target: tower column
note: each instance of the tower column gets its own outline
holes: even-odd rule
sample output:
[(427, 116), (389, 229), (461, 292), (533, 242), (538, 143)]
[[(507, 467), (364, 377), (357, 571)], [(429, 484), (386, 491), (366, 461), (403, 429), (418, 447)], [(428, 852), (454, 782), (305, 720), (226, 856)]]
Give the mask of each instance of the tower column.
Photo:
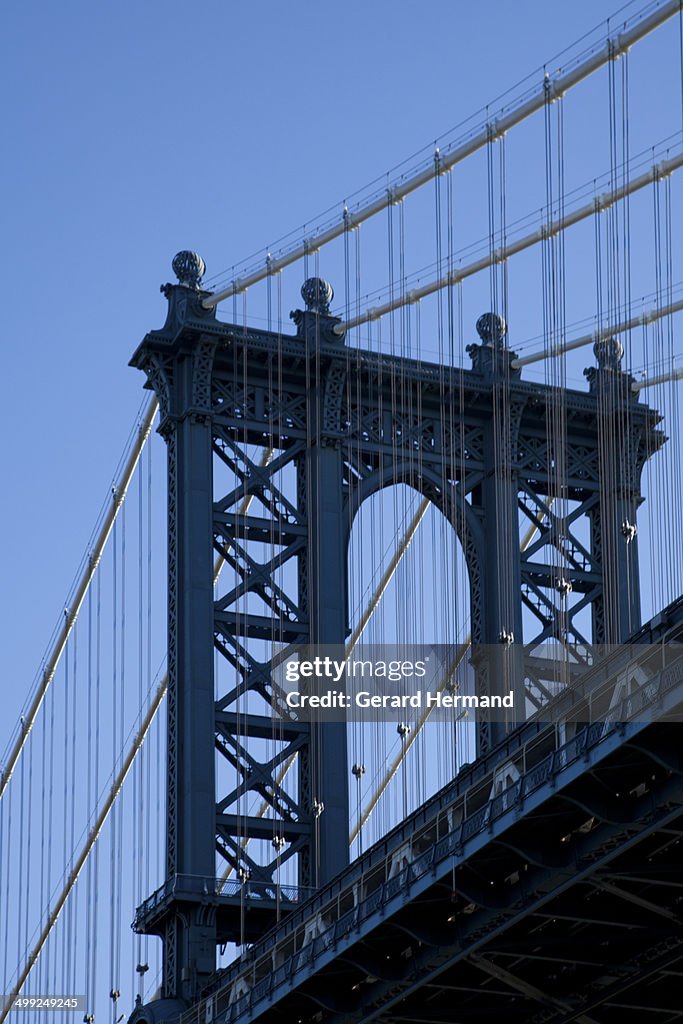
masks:
[[(184, 892), (206, 878), (210, 886), (215, 875), (215, 784), (214, 745), (206, 740), (214, 733), (211, 441), (211, 424), (185, 408), (169, 431), (169, 627), (168, 668), (169, 672), (167, 878), (177, 878)], [(186, 916), (174, 918), (176, 956), (164, 958), (164, 988), (167, 995), (192, 998), (200, 982), (215, 970), (215, 922), (198, 907), (188, 907)], [(179, 365), (178, 385), (182, 393), (190, 387), (196, 370), (194, 359), (188, 359)]]
[[(168, 557), (167, 836), (166, 885), (171, 888), (178, 910), (168, 915), (164, 923), (163, 996), (191, 1001), (216, 967), (215, 911), (201, 894), (214, 890), (216, 841), (214, 724), (215, 712), (213, 661), (214, 608), (213, 597), (213, 496), (211, 403), (211, 375), (216, 340), (202, 334), (191, 342), (162, 346), (134, 357), (134, 363), (144, 369), (160, 403), (160, 432), (167, 442), (168, 495)], [(199, 285), (204, 269), (203, 260), (192, 252), (178, 253), (172, 264), (180, 283), (163, 287), (170, 304), (166, 328), (177, 333), (187, 315), (199, 305), (202, 294)]]
[[(320, 342), (343, 344), (332, 329), (338, 320), (330, 316), (329, 307), (333, 294), (331, 284), (316, 278), (306, 281), (302, 289), (307, 311), (295, 315), (299, 333), (306, 346), (308, 371), (307, 408), (309, 443), (300, 470), (303, 475), (308, 526), (308, 547), (304, 566), (310, 645), (336, 648), (335, 658), (342, 658), (348, 630), (347, 581), (348, 513), (343, 484), (344, 469), (339, 437), (338, 409), (340, 384), (334, 368), (321, 363), (319, 355)], [(311, 728), (309, 779), (313, 831), (312, 860), (308, 870), (313, 885), (325, 884), (349, 863), (349, 810), (346, 724), (342, 722), (312, 722)]]
[(641, 625), (637, 527), (637, 509), (642, 500), (640, 493), (640, 474), (647, 454), (642, 441), (642, 430), (632, 424), (628, 406), (638, 405), (631, 388), (633, 377), (621, 370), (623, 347), (617, 339), (609, 338), (595, 344), (594, 351), (598, 365), (585, 371), (591, 390), (597, 397), (597, 424), (600, 466), (600, 498), (591, 526), (591, 545), (601, 564), (604, 583), (602, 599), (595, 603), (593, 610), (593, 638), (595, 643), (624, 643)]
[(483, 344), (467, 348), (474, 360), (474, 370), (490, 382), (490, 414), (483, 429), (484, 479), (474, 492), (472, 505), (480, 525), (477, 547), (476, 568), (480, 592), (480, 621), (472, 624), (473, 659), (479, 695), (506, 697), (512, 690), (514, 706), (507, 715), (497, 708), (490, 717), (479, 711), (478, 745), (480, 753), (484, 753), (525, 717), (518, 495), (518, 479), (513, 457), (524, 401), (511, 401), (510, 378), (518, 374), (509, 366), (514, 355), (505, 344), (507, 325), (501, 317), (489, 312), (478, 319), (477, 328)]
[[(337, 657), (342, 657), (347, 633), (347, 529), (342, 481), (341, 451), (317, 442), (307, 451), (306, 464), (309, 534), (307, 588), (311, 645), (335, 646)], [(346, 724), (342, 721), (311, 724), (311, 794), (316, 864), (310, 866), (315, 885), (324, 884), (347, 865), (349, 857), (348, 836), (349, 823)]]

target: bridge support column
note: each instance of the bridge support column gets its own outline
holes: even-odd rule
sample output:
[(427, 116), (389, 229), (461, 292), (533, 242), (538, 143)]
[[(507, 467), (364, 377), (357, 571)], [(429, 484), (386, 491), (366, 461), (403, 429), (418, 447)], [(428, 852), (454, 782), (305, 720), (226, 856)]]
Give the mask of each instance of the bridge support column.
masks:
[(629, 423), (628, 406), (638, 402), (631, 389), (633, 378), (621, 370), (623, 348), (617, 339), (605, 339), (594, 346), (598, 366), (587, 370), (591, 391), (597, 395), (597, 420), (600, 463), (600, 499), (591, 521), (591, 547), (602, 567), (603, 589), (601, 598), (593, 604), (593, 642), (610, 644), (623, 643), (641, 624), (637, 529), (637, 509), (642, 500), (640, 493), (640, 475), (647, 455), (641, 430)]
[[(188, 876), (180, 888), (215, 876), (215, 772), (213, 743), (207, 741), (214, 731), (212, 534), (212, 454), (210, 422), (197, 407), (199, 378), (202, 372), (202, 353), (176, 363), (175, 393), (178, 413), (167, 421), (163, 430), (168, 444), (168, 576), (169, 582), (167, 879)], [(164, 995), (193, 999), (200, 985), (215, 969), (215, 921), (198, 906), (189, 906), (183, 915), (177, 915), (167, 925), (164, 966)]]
[[(482, 643), (488, 671), (488, 694), (504, 697), (513, 691), (514, 707), (504, 721), (501, 710), (495, 710), (490, 726), (490, 742), (493, 746), (505, 733), (525, 719), (523, 661), (521, 591), (516, 477), (509, 466), (494, 463), (495, 455), (490, 455), (486, 479), (482, 487), (483, 513), (485, 524), (485, 549), (482, 568), (482, 600), (483, 622)], [(490, 437), (491, 453), (498, 450)]]
[[(316, 445), (307, 452), (307, 488), (309, 524), (308, 581), (308, 599), (311, 645), (333, 645), (341, 657), (347, 632), (347, 532), (344, 520), (341, 454), (337, 449)], [(311, 770), (309, 774), (313, 791), (310, 795), (313, 817), (315, 864), (311, 865), (312, 885), (324, 884), (348, 864), (348, 773), (345, 723), (313, 723), (311, 727)]]
[[(300, 470), (300, 486), (305, 481), (305, 494), (309, 531), (306, 565), (301, 567), (307, 578), (301, 585), (306, 586), (311, 645), (335, 646), (337, 659), (342, 657), (348, 630), (347, 585), (348, 512), (343, 486), (344, 466), (339, 444), (329, 437), (330, 413), (326, 417), (325, 396), (328, 382), (323, 378), (309, 390), (309, 421), (312, 437)], [(313, 852), (316, 863), (310, 865), (311, 885), (325, 884), (348, 864), (349, 854), (348, 837), (349, 825), (347, 744), (345, 723), (314, 723), (311, 727), (310, 805), (313, 813)]]
[[(132, 363), (144, 369), (159, 401), (160, 431), (167, 444), (168, 490), (168, 551), (167, 840), (166, 885), (171, 904), (163, 921), (154, 930), (164, 938), (163, 996), (192, 1001), (216, 966), (216, 911), (205, 895), (214, 891), (216, 834), (214, 725), (215, 717), (213, 655), (214, 629), (213, 560), (213, 491), (211, 401), (211, 377), (216, 341), (209, 335), (202, 335), (190, 344), (162, 345), (150, 352), (142, 346)], [(202, 294), (198, 285), (204, 263), (193, 253), (179, 253), (173, 264), (181, 284), (164, 288), (170, 303), (166, 327), (175, 336), (187, 316), (198, 308)]]
[(484, 344), (468, 349), (474, 360), (474, 370), (491, 381), (490, 415), (483, 431), (484, 475), (482, 482), (473, 492), (472, 508), (480, 525), (477, 540), (476, 566), (470, 566), (470, 576), (478, 574), (480, 621), (472, 623), (473, 656), (478, 694), (505, 697), (513, 691), (514, 707), (506, 718), (502, 709), (494, 709), (493, 716), (479, 710), (478, 753), (485, 753), (512, 728), (525, 719), (518, 491), (518, 482), (513, 457), (524, 401), (511, 402), (509, 385), (511, 352), (505, 347), (506, 323), (494, 314), (486, 314), (478, 320), (477, 329)]

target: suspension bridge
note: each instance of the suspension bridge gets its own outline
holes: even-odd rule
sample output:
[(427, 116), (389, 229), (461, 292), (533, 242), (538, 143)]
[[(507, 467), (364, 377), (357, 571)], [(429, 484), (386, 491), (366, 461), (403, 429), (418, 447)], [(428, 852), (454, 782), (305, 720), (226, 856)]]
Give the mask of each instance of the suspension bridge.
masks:
[[(683, 758), (679, 732), (683, 701), (683, 537), (681, 384), (680, 169), (683, 164), (683, 9), (679, 0), (657, 0), (590, 33), (536, 77), (307, 226), (210, 279), (197, 252), (177, 252), (157, 325), (129, 348), (146, 394), (81, 564), (0, 762), (0, 1022), (61, 1019), (164, 1024), (265, 1021), (466, 1024), (503, 1014), (524, 1022), (673, 1021), (683, 1019)], [(380, 701), (340, 715), (292, 701), (285, 667), (308, 656), (332, 659), (353, 705), (355, 665), (433, 663), (428, 700), (400, 674), (390, 680), (400, 713)]]

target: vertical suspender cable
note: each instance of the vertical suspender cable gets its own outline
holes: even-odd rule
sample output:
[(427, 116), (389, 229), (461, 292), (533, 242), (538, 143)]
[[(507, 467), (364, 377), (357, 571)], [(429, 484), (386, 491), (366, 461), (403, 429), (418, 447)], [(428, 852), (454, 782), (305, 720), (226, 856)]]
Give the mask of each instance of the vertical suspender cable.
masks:
[[(113, 805), (121, 790), (142, 741), (161, 704), (166, 691), (166, 682), (165, 677), (157, 688), (149, 708), (135, 736), (133, 743), (115, 776), (107, 796), (55, 904), (49, 914), (47, 920), (16, 981), (12, 987), (4, 1007), (0, 1007), (0, 1024), (5, 1021), (13, 1003), (27, 978), (64, 906), (97, 839)], [(56, 980), (53, 977), (53, 991), (57, 991)], [(9, 800), (11, 807), (11, 790)]]
[[(599, 48), (594, 47), (565, 71), (560, 70), (553, 78), (545, 81), (530, 97), (527, 93), (519, 102), (510, 104), (493, 123), (497, 134), (504, 133), (544, 107), (548, 93), (555, 97), (560, 96), (604, 66), (618, 54), (625, 52), (628, 48), (680, 12), (681, 0), (665, 0), (634, 19), (633, 23), (613, 38), (607, 38)], [(306, 224), (302, 230), (303, 240), (281, 256), (272, 260), (270, 265), (238, 278), (233, 267), (231, 284), (207, 297), (204, 301), (205, 308), (213, 308), (226, 299), (262, 280), (270, 273), (274, 273), (303, 258), (306, 278), (308, 275), (308, 253), (311, 248), (317, 249), (342, 236), (346, 228), (347, 218), (342, 217), (338, 222), (315, 233), (308, 232)], [(486, 146), (490, 138), (492, 124), (488, 122), (442, 152), (441, 168), (444, 172)], [(405, 177), (391, 188), (395, 202), (431, 181), (434, 165), (430, 162), (415, 174)], [(351, 212), (351, 222), (355, 226), (382, 212), (385, 207), (385, 196), (378, 196)]]
[(152, 398), (148, 405), (123, 469), (116, 483), (114, 499), (109, 506), (88, 558), (86, 566), (76, 586), (64, 622), (45, 664), (35, 693), (28, 708), (24, 714), (24, 724), (0, 773), (0, 798), (6, 789), (29, 732), (32, 728), (74, 625), (116, 519), (125, 499), (126, 493), (141, 454), (149, 436), (158, 408), (157, 398)]

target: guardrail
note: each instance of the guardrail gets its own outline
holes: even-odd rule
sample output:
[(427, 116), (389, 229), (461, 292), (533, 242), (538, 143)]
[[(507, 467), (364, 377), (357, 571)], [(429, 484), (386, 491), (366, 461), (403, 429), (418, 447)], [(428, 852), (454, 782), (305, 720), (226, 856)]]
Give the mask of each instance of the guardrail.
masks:
[(206, 897), (225, 897), (226, 901), (233, 900), (268, 901), (295, 906), (304, 902), (314, 894), (315, 889), (288, 885), (282, 885), (269, 881), (227, 879), (209, 876), (201, 876), (179, 873), (169, 879), (153, 893), (137, 908), (132, 928), (137, 931), (145, 920), (168, 901), (175, 900), (184, 900), (190, 902), (200, 902)]
[[(371, 916), (425, 875), (437, 873), (439, 864), (465, 851), (465, 846), (509, 812), (519, 812), (527, 799), (628, 723), (655, 721), (665, 706), (665, 698), (683, 683), (683, 655), (678, 647), (675, 659), (609, 710), (611, 715), (583, 726), (573, 737), (542, 756), (501, 791), (494, 796), (495, 766), (504, 762), (508, 752), (498, 747), (496, 762), (482, 775), (476, 763), (468, 775), (476, 776), (465, 793), (458, 792), (458, 779), (408, 819), (335, 880), (290, 914), (284, 923), (251, 948), (248, 954), (226, 970), (216, 991), (180, 1017), (181, 1024), (204, 1024), (204, 1020), (221, 1020), (221, 1024), (230, 1024), (250, 1012), (261, 999), (272, 998), (277, 988), (292, 979)], [(589, 695), (595, 702), (608, 684), (604, 683)], [(555, 732), (552, 724), (539, 737)], [(676, 695), (675, 706), (681, 704), (681, 697)]]

